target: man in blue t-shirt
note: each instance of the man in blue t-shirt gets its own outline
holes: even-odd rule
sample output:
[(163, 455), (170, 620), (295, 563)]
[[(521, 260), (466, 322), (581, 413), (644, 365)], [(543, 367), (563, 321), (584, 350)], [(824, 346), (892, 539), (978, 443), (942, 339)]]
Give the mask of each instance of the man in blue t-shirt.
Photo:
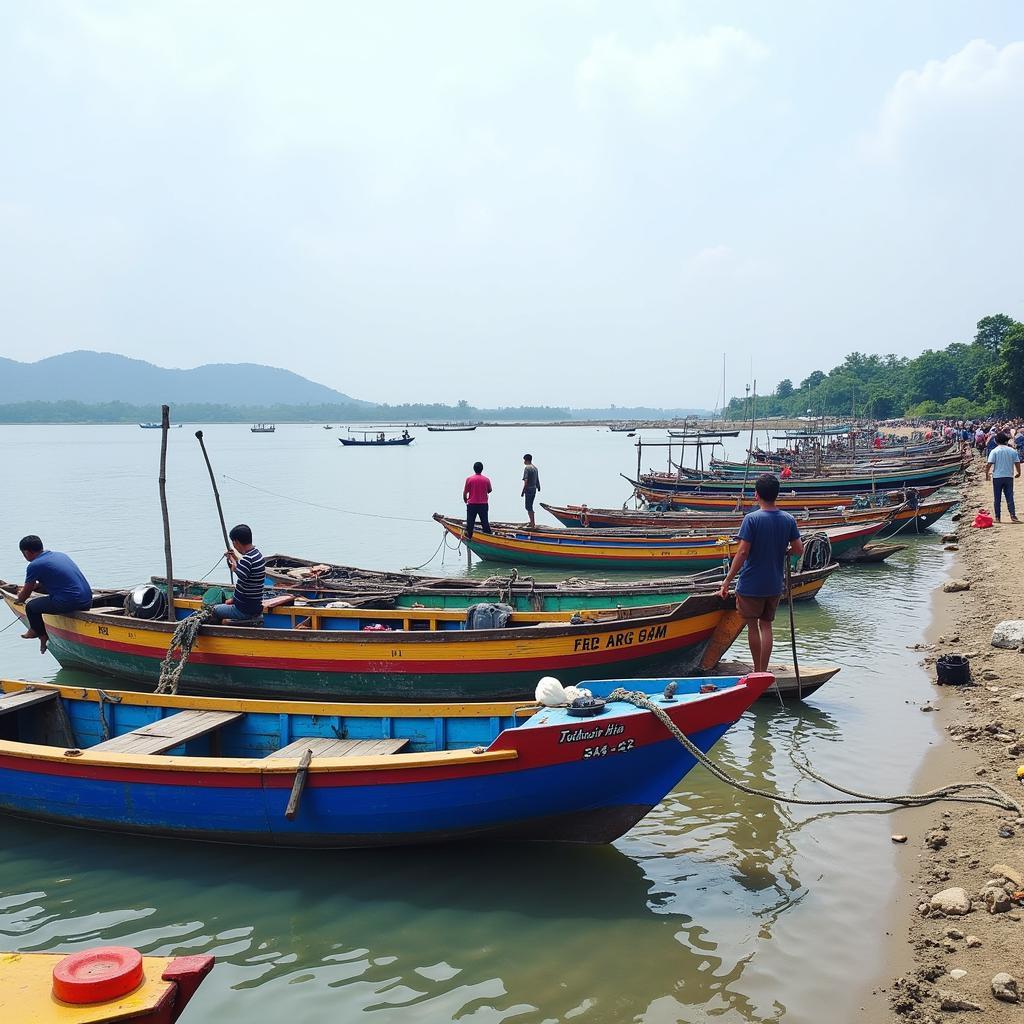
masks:
[[(64, 553), (45, 550), (41, 539), (35, 535), (28, 535), (20, 540), (19, 547), (24, 557), (29, 563), (26, 569), (26, 581), (15, 599), (20, 603), (25, 602), (25, 613), (30, 628), (21, 636), (26, 639), (40, 639), (40, 653), (46, 653), (48, 637), (43, 615), (90, 609), (92, 605), (92, 588), (73, 560)], [(27, 600), (36, 589), (44, 591), (44, 595)]]
[(720, 589), (720, 597), (726, 599), (732, 579), (739, 575), (736, 587), (736, 606), (747, 627), (748, 641), (756, 673), (767, 671), (773, 645), (772, 625), (781, 596), (785, 589), (784, 566), (788, 554), (799, 555), (803, 552), (803, 544), (794, 517), (774, 505), (781, 486), (775, 474), (767, 473), (757, 478), (754, 488), (760, 509), (745, 515), (738, 534), (740, 544)]

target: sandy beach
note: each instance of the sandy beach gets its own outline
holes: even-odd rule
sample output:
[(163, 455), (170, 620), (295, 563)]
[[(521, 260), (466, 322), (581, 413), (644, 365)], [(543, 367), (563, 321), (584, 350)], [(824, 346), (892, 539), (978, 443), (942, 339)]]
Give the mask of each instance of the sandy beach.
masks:
[[(892, 1020), (923, 1022), (947, 1020), (957, 1014), (984, 1013), (988, 1022), (1021, 1021), (1022, 1004), (1008, 1001), (1017, 983), (1024, 998), (1024, 818), (986, 806), (942, 803), (893, 815), (893, 835), (908, 837), (902, 848), (902, 876), (893, 910), (896, 920), (889, 933), (888, 980), (876, 993), (887, 999)], [(1003, 522), (985, 530), (971, 526), (978, 508), (992, 511), (992, 486), (985, 481), (982, 460), (975, 456), (969, 468), (955, 538), (946, 538), (954, 555), (949, 577), (933, 598), (933, 619), (919, 653), (934, 679), (936, 659), (946, 652), (969, 657), (973, 685), (935, 685), (934, 698), (920, 710), (934, 715), (940, 738), (925, 759), (913, 789), (918, 792), (955, 782), (984, 779), (1022, 803), (1024, 790), (1015, 773), (1024, 760), (1024, 656), (1017, 648), (1001, 649), (992, 646), (993, 628), (1005, 620), (1024, 619), (1020, 582), (1024, 543), (1024, 525), (1012, 524), (1004, 507)], [(1005, 988), (997, 977), (1006, 972), (1015, 980)], [(1017, 483), (1018, 501), (1024, 506), (1024, 487)]]

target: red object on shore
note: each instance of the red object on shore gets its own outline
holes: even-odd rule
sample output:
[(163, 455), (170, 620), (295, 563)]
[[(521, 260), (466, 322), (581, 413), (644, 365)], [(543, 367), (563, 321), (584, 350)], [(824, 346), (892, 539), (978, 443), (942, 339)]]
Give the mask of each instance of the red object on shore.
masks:
[(90, 1004), (118, 999), (137, 988), (143, 982), (143, 959), (138, 951), (128, 947), (98, 947), (68, 955), (53, 968), (53, 993), (59, 1000), (77, 1005)]
[(976, 528), (991, 528), (994, 524), (993, 516), (985, 510), (979, 509), (972, 524)]

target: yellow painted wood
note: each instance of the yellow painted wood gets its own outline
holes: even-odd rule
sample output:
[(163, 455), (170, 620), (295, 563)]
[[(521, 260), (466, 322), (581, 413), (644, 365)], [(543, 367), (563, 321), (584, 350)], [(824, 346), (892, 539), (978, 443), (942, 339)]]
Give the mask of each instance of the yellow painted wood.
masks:
[(67, 954), (31, 953), (1, 953), (0, 958), (0, 1021), (11, 1024), (91, 1024), (129, 1020), (154, 1009), (173, 984), (162, 980), (162, 975), (174, 958), (143, 957), (144, 983), (135, 991), (120, 999), (89, 1006), (74, 1006), (57, 1001), (52, 995), (52, 970)]

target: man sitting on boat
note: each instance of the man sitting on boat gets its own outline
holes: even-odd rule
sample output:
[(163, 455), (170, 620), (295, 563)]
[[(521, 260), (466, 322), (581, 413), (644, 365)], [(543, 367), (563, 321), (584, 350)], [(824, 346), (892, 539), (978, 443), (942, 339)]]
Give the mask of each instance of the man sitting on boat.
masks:
[(251, 528), (244, 523), (233, 527), (229, 535), (233, 548), (225, 553), (226, 560), (236, 576), (233, 599), (213, 606), (213, 614), (220, 620), (229, 624), (233, 621), (256, 619), (261, 615), (266, 567), (265, 557), (254, 545)]
[(45, 594), (28, 601), (25, 607), (30, 628), (21, 637), (27, 639), (40, 639), (40, 653), (46, 653), (48, 637), (43, 615), (90, 609), (92, 605), (92, 588), (74, 561), (64, 553), (45, 550), (41, 539), (33, 534), (22, 538), (18, 546), (29, 564), (26, 570), (26, 581), (15, 599), (22, 603), (37, 589), (45, 590)]
[(725, 600), (732, 579), (739, 575), (736, 590), (736, 606), (747, 627), (749, 645), (756, 672), (764, 672), (770, 659), (773, 645), (772, 625), (781, 596), (785, 589), (784, 569), (786, 557), (803, 553), (803, 543), (794, 517), (775, 506), (781, 484), (774, 474), (766, 473), (757, 478), (754, 489), (760, 509), (745, 516), (738, 533), (740, 544), (720, 589), (720, 596)]

